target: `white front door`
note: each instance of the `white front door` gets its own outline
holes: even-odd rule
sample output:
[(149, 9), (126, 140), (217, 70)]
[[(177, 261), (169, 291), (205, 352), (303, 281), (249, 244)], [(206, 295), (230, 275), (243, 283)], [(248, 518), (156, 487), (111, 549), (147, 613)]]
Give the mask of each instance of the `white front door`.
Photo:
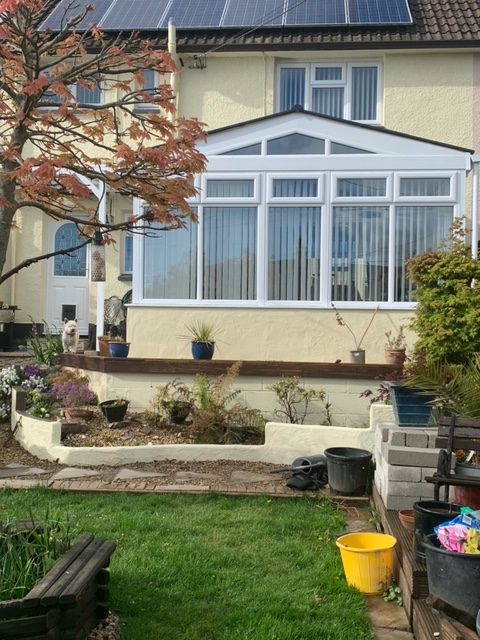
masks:
[[(58, 255), (48, 260), (48, 280), (47, 284), (46, 321), (50, 328), (62, 329), (65, 318), (77, 320), (80, 334), (88, 335), (89, 289), (89, 282), (87, 264), (87, 246), (77, 251), (62, 255)], [(50, 246), (52, 251), (67, 249), (80, 243), (81, 237), (73, 223), (68, 222), (59, 224), (52, 224), (50, 234)]]

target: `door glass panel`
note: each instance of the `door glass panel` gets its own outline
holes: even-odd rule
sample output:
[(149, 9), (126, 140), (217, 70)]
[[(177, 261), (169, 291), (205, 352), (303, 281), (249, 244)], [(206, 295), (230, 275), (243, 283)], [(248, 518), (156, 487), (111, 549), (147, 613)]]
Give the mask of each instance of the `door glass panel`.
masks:
[[(54, 257), (54, 276), (73, 277), (71, 276), (86, 277), (86, 264), (87, 248), (85, 246), (75, 251), (71, 251), (67, 254), (58, 255)], [(75, 224), (71, 223), (65, 223), (55, 232), (54, 251), (67, 250), (80, 244), (83, 240)]]

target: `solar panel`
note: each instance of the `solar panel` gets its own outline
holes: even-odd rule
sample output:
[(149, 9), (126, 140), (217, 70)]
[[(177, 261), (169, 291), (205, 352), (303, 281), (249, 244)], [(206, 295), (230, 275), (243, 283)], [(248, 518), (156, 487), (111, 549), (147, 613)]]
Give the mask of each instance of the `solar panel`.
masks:
[(407, 0), (348, 0), (349, 24), (410, 24), (412, 20)]
[(73, 2), (70, 0), (62, 0), (42, 25), (41, 29), (47, 29), (58, 30), (62, 28), (62, 24), (65, 24), (68, 19), (80, 14), (89, 3), (94, 9), (89, 11), (85, 18), (77, 28), (78, 30), (87, 29), (89, 26), (98, 24), (103, 16), (115, 0), (94, 0), (91, 2)]
[(388, 24), (410, 24), (412, 20), (407, 0), (89, 0), (61, 0), (57, 6), (43, 24), (42, 29), (58, 30), (71, 17), (78, 14), (90, 1), (94, 8), (86, 17), (78, 28), (85, 29), (93, 24), (97, 24), (106, 30), (155, 29), (167, 27), (168, 20), (171, 16), (179, 28), (238, 27), (260, 27), (265, 25), (274, 27)]
[(285, 26), (302, 25), (315, 25), (346, 24), (345, 4), (344, 0), (305, 0), (303, 3), (298, 0), (287, 0), (287, 9), (285, 17)]
[(224, 27), (265, 25), (274, 26), (281, 26), (283, 21), (284, 0), (231, 0), (228, 4), (222, 24)]
[(211, 27), (218, 27), (219, 25), (225, 8), (226, 0), (172, 0), (172, 4), (168, 9), (163, 19), (162, 27), (167, 27), (170, 16), (174, 20), (176, 25), (180, 28)]
[(112, 4), (110, 9), (104, 16), (100, 22), (100, 27), (105, 30), (132, 29), (156, 29), (161, 22), (165, 11), (170, 1), (171, 0), (115, 0)]

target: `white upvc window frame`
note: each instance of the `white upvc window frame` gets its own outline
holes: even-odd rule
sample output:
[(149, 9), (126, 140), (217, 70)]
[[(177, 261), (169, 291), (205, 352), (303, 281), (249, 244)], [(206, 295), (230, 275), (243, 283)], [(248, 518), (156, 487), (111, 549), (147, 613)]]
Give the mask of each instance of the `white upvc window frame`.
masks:
[[(325, 199), (325, 172), (316, 172), (307, 173), (268, 173), (266, 180), (266, 200), (267, 204), (277, 206), (283, 204), (286, 206), (316, 206), (323, 203)], [(274, 189), (273, 184), (273, 180), (288, 180), (290, 179), (294, 180), (301, 179), (317, 179), (317, 197), (293, 197), (289, 198), (281, 197), (275, 197), (273, 194)]]
[[(235, 173), (210, 173), (202, 174), (199, 186), (200, 191), (199, 198), (203, 204), (217, 204), (225, 203), (226, 207), (236, 203), (244, 205), (249, 203), (256, 204), (260, 203), (261, 193), (261, 177), (260, 173), (244, 173), (237, 172)], [(248, 180), (253, 180), (254, 186), (254, 193), (252, 197), (236, 197), (229, 198), (225, 196), (221, 197), (217, 197), (207, 196), (207, 182), (210, 180), (233, 180), (237, 181)]]
[[(303, 108), (308, 111), (313, 111), (312, 102), (312, 89), (315, 87), (344, 87), (344, 98), (343, 119), (352, 120), (351, 114), (352, 108), (352, 69), (355, 67), (375, 67), (377, 70), (377, 87), (376, 118), (369, 120), (355, 120), (355, 122), (377, 125), (382, 124), (383, 86), (383, 63), (379, 60), (343, 61), (330, 60), (313, 62), (311, 61), (289, 63), (285, 62), (280, 63), (277, 68), (277, 80), (276, 85), (277, 89), (276, 110), (279, 111), (281, 100), (280, 91), (281, 87), (280, 78), (281, 68), (301, 68), (305, 69), (305, 91)], [(315, 68), (342, 68), (342, 80), (315, 80)]]
[[(145, 87), (145, 84), (140, 84), (136, 83), (135, 90), (140, 92), (144, 91), (146, 92), (154, 90), (159, 84), (160, 75), (155, 70), (151, 69), (145, 69), (144, 71), (152, 72), (153, 74), (154, 87)], [(161, 107), (158, 103), (150, 102), (142, 102), (134, 105), (134, 111), (150, 111), (157, 110)]]
[[(389, 203), (393, 200), (393, 172), (373, 172), (369, 174), (357, 172), (331, 172), (331, 201), (332, 205), (341, 204), (358, 204), (359, 207), (370, 203), (374, 204)], [(339, 179), (386, 179), (386, 196), (337, 196), (337, 184)]]
[[(394, 195), (394, 199), (398, 204), (403, 203), (414, 204), (412, 203), (424, 204), (428, 202), (437, 203), (451, 203), (456, 202), (458, 197), (457, 172), (453, 171), (422, 171), (417, 170), (410, 172), (397, 172), (395, 176)], [(400, 186), (402, 178), (450, 178), (450, 191), (449, 195), (443, 196), (400, 196)]]

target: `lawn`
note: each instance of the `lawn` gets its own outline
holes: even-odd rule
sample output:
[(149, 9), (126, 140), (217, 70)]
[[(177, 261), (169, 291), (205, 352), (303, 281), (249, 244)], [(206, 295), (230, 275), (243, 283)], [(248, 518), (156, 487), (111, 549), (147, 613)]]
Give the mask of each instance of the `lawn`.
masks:
[(364, 608), (363, 596), (346, 586), (335, 540), (344, 530), (344, 514), (327, 500), (224, 497), (220, 495), (198, 495), (67, 494), (45, 490), (9, 491), (0, 491), (0, 514), (2, 518), (26, 518), (31, 510), (38, 519), (48, 510), (62, 519), (69, 518), (79, 532), (89, 531), (100, 537), (116, 541), (117, 545), (111, 564), (111, 609), (122, 618), (125, 640), (369, 640), (374, 639)]

